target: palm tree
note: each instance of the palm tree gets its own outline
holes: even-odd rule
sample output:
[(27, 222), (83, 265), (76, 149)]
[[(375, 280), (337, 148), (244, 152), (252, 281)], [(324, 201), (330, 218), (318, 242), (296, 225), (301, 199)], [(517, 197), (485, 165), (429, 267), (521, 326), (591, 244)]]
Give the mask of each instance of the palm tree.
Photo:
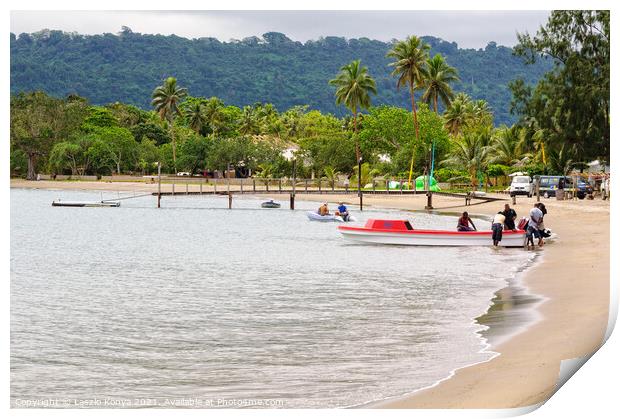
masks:
[[(368, 73), (367, 67), (360, 67), (360, 60), (355, 60), (350, 63), (341, 67), (340, 72), (335, 79), (330, 80), (329, 84), (333, 85), (337, 88), (335, 93), (337, 105), (343, 104), (353, 112), (354, 132), (357, 135), (357, 114), (362, 109), (368, 109), (371, 104), (370, 93), (377, 94), (375, 81)], [(360, 158), (360, 151), (357, 136), (355, 136), (355, 145), (357, 162)]]
[(427, 61), (428, 73), (425, 82), (426, 89), (422, 97), (425, 102), (429, 104), (433, 103), (434, 111), (438, 114), (438, 99), (441, 99), (447, 109), (449, 107), (454, 95), (449, 83), (459, 80), (456, 69), (447, 64), (442, 55), (438, 54)]
[[(411, 99), (411, 103), (416, 137), (416, 145), (419, 141), (419, 127), (417, 117), (417, 111), (415, 101), (415, 90), (421, 88), (428, 74), (427, 67), (427, 60), (430, 46), (423, 43), (417, 36), (410, 36), (406, 40), (397, 42), (391, 50), (387, 53), (387, 57), (396, 59), (388, 65), (393, 67), (392, 76), (398, 77), (397, 88), (408, 85)], [(415, 151), (411, 161), (408, 183), (411, 184), (411, 181)]]
[(203, 105), (199, 102), (195, 102), (185, 109), (185, 114), (189, 127), (197, 133), (199, 133), (203, 131), (205, 121)]
[(254, 109), (250, 106), (245, 106), (243, 109), (242, 114), (239, 121), (239, 132), (244, 135), (256, 135), (259, 131), (259, 127), (256, 113)]
[(162, 120), (167, 122), (172, 140), (173, 159), (175, 172), (176, 174), (176, 141), (174, 136), (173, 125), (174, 119), (177, 115), (181, 115), (179, 105), (182, 100), (187, 94), (187, 89), (178, 87), (176, 78), (172, 77), (168, 77), (164, 82), (162, 86), (158, 86), (152, 93), (152, 104)]
[(335, 169), (335, 168), (331, 166), (327, 166), (323, 168), (323, 172), (326, 178), (332, 189), (334, 189), (336, 181), (337, 181), (338, 177), (341, 173)]
[[(363, 189), (366, 185), (372, 182), (373, 178), (379, 174), (379, 171), (376, 169), (371, 169), (370, 164), (366, 162), (361, 165), (361, 180), (360, 184)], [(353, 184), (357, 183), (358, 175), (358, 166), (355, 166), (353, 169), (354, 174), (352, 175), (350, 180)]]
[(577, 163), (576, 158), (576, 147), (568, 145), (564, 142), (560, 148), (549, 150), (548, 157), (549, 169), (551, 173), (563, 175), (568, 175)]
[(459, 93), (454, 99), (444, 113), (445, 126), (448, 131), (454, 138), (461, 134), (464, 127), (467, 126), (469, 117), (467, 109), (471, 98), (465, 94)]
[(475, 191), (479, 173), (484, 172), (489, 160), (489, 148), (486, 144), (488, 143), (488, 131), (470, 132), (463, 136), (453, 143), (452, 155), (441, 163), (452, 164), (461, 167), (467, 171), (469, 176), (472, 187)]
[(515, 126), (509, 128), (504, 126), (497, 130), (495, 135), (493, 136), (491, 150), (493, 156), (490, 160), (490, 162), (511, 166), (523, 162), (527, 155), (523, 151), (521, 147), (523, 134), (525, 130)]
[(476, 124), (481, 125), (492, 125), (492, 120), (493, 116), (490, 108), (485, 100), (479, 99), (481, 100), (472, 101), (466, 106), (466, 110), (468, 114), (468, 118)]
[(224, 106), (223, 102), (219, 98), (213, 97), (208, 100), (204, 106), (204, 112), (205, 118), (208, 123), (210, 127), (214, 137), (216, 137), (218, 132), (225, 122), (225, 116), (222, 110)]

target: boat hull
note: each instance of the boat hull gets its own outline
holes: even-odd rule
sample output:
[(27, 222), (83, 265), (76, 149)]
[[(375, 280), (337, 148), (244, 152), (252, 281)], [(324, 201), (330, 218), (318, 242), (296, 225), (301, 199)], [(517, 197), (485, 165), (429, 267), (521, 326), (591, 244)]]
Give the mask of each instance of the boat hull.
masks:
[[(426, 230), (390, 231), (373, 231), (369, 229), (342, 226), (338, 229), (345, 239), (357, 242), (381, 244), (421, 246), (487, 246), (492, 245), (492, 232), (459, 232)], [(503, 238), (499, 245), (503, 247), (523, 247), (525, 240), (525, 231), (508, 231), (503, 233)]]
[(326, 222), (344, 222), (344, 221), (341, 216), (336, 216), (332, 214), (330, 215), (322, 216), (314, 212), (310, 211), (306, 213), (309, 220), (313, 221)]

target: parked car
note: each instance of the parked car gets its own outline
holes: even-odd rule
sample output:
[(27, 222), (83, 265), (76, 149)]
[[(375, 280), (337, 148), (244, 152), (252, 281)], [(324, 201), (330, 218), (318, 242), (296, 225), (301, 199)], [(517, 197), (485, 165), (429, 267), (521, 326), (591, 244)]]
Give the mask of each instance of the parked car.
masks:
[(179, 172), (175, 175), (180, 176), (190, 176), (192, 175), (188, 172)]
[(531, 198), (533, 191), (533, 185), (530, 177), (526, 175), (521, 175), (519, 176), (513, 176), (510, 187), (510, 196), (522, 195), (526, 195)]
[(535, 177), (540, 181), (540, 194), (546, 198), (555, 197), (561, 178), (564, 182), (564, 190), (569, 191), (575, 189), (576, 191), (576, 196), (580, 199), (584, 199), (587, 195), (592, 193), (592, 186), (581, 179), (577, 179), (576, 187), (573, 186), (573, 178), (566, 176), (550, 176), (543, 175)]

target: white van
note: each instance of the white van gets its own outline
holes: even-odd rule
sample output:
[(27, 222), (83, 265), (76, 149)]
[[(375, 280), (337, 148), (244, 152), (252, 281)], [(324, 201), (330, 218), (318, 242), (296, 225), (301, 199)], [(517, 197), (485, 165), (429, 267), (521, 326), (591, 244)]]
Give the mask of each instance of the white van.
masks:
[(526, 195), (529, 197), (531, 197), (533, 193), (533, 184), (530, 177), (526, 175), (518, 175), (513, 177), (510, 187), (510, 196), (521, 195)]

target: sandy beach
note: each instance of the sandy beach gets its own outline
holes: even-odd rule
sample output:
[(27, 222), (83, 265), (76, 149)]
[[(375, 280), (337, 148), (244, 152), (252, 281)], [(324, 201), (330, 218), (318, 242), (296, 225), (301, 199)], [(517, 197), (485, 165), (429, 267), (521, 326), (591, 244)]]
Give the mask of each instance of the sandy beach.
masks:
[[(544, 248), (540, 262), (526, 272), (523, 281), (530, 291), (547, 298), (538, 308), (540, 320), (524, 331), (492, 348), (500, 355), (487, 362), (457, 370), (452, 377), (431, 388), (373, 405), (379, 408), (511, 408), (528, 406), (546, 401), (555, 391), (562, 360), (588, 356), (602, 344), (608, 320), (610, 274), (609, 245), (610, 203), (599, 198), (592, 200), (559, 201), (541, 198), (549, 211), (544, 224), (558, 234), (558, 239)], [(158, 185), (138, 182), (92, 182), (11, 180), (11, 187), (22, 188), (90, 190), (118, 192), (122, 195), (155, 192)], [(504, 202), (476, 203), (465, 208), (463, 199), (435, 195), (432, 200), (436, 211), (458, 212), (466, 210), (473, 214), (490, 216), (503, 208)], [(413, 210), (423, 210), (426, 203), (426, 196), (379, 196), (364, 195), (364, 206)], [(335, 202), (341, 200), (353, 204), (359, 203), (354, 195), (307, 195), (299, 192), (296, 199)], [(536, 198), (519, 197), (514, 207), (519, 218), (528, 214)], [(273, 194), (273, 198), (288, 202), (288, 196)], [(176, 186), (176, 191), (182, 194), (186, 189), (185, 184)], [(188, 191), (198, 191), (198, 185), (189, 185)], [(171, 190), (171, 185), (162, 185), (165, 192)], [(164, 207), (166, 197), (161, 200)]]

